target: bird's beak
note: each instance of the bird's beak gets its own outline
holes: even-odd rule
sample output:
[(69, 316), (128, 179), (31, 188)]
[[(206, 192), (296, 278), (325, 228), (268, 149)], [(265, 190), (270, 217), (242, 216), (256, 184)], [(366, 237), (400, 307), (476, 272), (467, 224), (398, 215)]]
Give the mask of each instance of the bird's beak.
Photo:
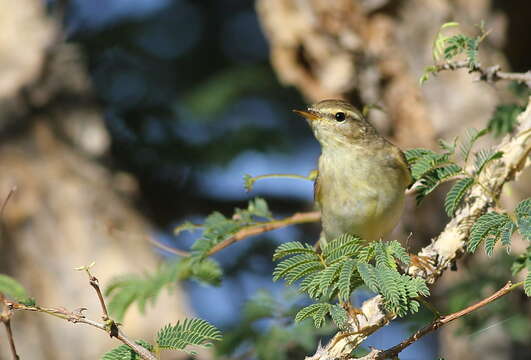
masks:
[(318, 119), (319, 117), (315, 111), (311, 110), (293, 110), (293, 112), (294, 112), (308, 120), (312, 121)]

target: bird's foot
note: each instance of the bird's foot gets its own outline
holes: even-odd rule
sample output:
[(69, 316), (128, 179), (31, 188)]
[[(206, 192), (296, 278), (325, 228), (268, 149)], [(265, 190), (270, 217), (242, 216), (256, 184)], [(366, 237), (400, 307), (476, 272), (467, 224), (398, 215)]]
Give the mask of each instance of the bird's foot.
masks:
[(414, 266), (420, 269), (427, 275), (430, 273), (434, 272), (435, 270), (434, 266), (432, 265), (432, 261), (430, 257), (426, 256), (422, 256), (418, 255), (410, 254), (410, 257), (411, 261), (410, 266)]

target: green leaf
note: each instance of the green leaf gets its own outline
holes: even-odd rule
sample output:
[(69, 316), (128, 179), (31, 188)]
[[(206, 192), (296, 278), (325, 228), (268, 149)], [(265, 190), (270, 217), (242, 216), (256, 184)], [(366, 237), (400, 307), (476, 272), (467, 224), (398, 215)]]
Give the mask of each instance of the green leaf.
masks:
[(490, 149), (484, 149), (475, 153), (475, 171), (476, 175), (480, 174), (481, 172), (484, 168), (487, 163), (493, 160), (501, 158), (503, 156), (503, 152), (499, 151), (495, 152), (494, 150)]
[[(126, 345), (121, 345), (104, 354), (101, 358), (101, 360), (140, 360), (141, 358), (133, 349)], [(152, 353), (154, 347), (150, 344), (142, 340), (136, 340), (135, 343), (145, 348)]]
[(446, 195), (444, 206), (446, 212), (449, 217), (453, 217), (458, 207), (466, 192), (474, 182), (474, 178), (467, 178), (469, 177), (458, 180)]
[(371, 290), (377, 293), (379, 288), (378, 284), (378, 280), (376, 277), (374, 265), (362, 263), (358, 263), (357, 265), (357, 269), (361, 277), (361, 278), (367, 287)]
[(523, 112), (524, 108), (518, 105), (514, 104), (509, 104), (505, 105), (498, 105), (495, 110), (487, 126), (490, 132), (494, 134), (494, 136), (499, 137), (512, 132), (517, 124), (517, 118), (520, 113)]
[(339, 305), (336, 304), (331, 306), (329, 311), (332, 319), (339, 329), (344, 329), (348, 328), (348, 321), (349, 317), (347, 311)]
[(29, 297), (24, 287), (17, 281), (13, 278), (7, 275), (0, 274), (0, 292), (9, 297), (14, 299), (19, 302), (27, 305), (34, 304), (34, 300)]
[(452, 164), (444, 165), (440, 167), (434, 169), (424, 175), (415, 189), (416, 195), (416, 199), (417, 205), (421, 203), (424, 198), (441, 184), (449, 179), (462, 173), (462, 168), (456, 164)]
[(323, 249), (322, 254), (323, 258), (326, 259), (326, 263), (329, 265), (340, 259), (350, 258), (354, 256), (361, 250), (362, 246), (362, 241), (359, 237), (352, 235), (348, 234), (344, 234), (333, 240), (328, 242)]
[(313, 254), (318, 255), (312, 246), (308, 244), (303, 244), (297, 241), (289, 242), (281, 244), (275, 251), (273, 256), (273, 260), (277, 260), (281, 258), (285, 257), (289, 255), (302, 254)]
[(356, 270), (356, 266), (357, 262), (353, 259), (349, 259), (344, 262), (341, 271), (339, 275), (338, 285), (339, 291), (338, 296), (339, 300), (343, 302), (347, 302), (350, 300), (350, 296), (353, 290), (351, 285), (353, 276)]
[[(507, 215), (494, 212), (490, 212), (481, 216), (474, 224), (471, 229), (467, 250), (470, 252), (474, 252), (481, 241), (485, 241), (486, 252), (490, 256), (497, 241), (505, 237), (509, 237), (513, 230), (514, 232), (514, 227), (506, 225), (513, 222)], [(508, 241), (504, 240), (506, 245)]]
[(476, 141), (488, 133), (488, 129), (484, 129), (480, 131), (473, 128), (466, 130), (465, 140), (461, 141), (459, 145), (463, 160), (467, 162), (472, 148)]
[[(185, 350), (186, 346), (193, 345), (205, 347), (211, 346), (214, 341), (218, 341), (222, 338), (221, 333), (217, 328), (206, 321), (201, 319), (186, 319), (182, 322), (178, 322), (173, 326), (169, 324), (163, 327), (157, 334), (156, 343), (160, 349)], [(194, 354), (194, 351), (188, 352)]]
[(309, 269), (315, 269), (315, 271), (323, 269), (324, 267), (320, 261), (320, 259), (314, 254), (299, 254), (284, 260), (277, 264), (274, 270), (273, 275), (273, 280), (276, 281), (283, 277), (290, 281), (296, 281), (299, 277), (299, 271), (305, 271)]
[(531, 297), (531, 265), (528, 265), (527, 270), (528, 272), (524, 281), (524, 288), (525, 294), (529, 297)]
[(519, 231), (524, 239), (531, 241), (531, 198), (527, 198), (518, 204), (515, 210), (515, 214), (517, 218), (517, 222)]
[(295, 318), (295, 322), (300, 322), (307, 318), (312, 317), (314, 320), (314, 325), (318, 328), (322, 326), (325, 320), (325, 315), (329, 312), (332, 305), (327, 303), (315, 303), (303, 308), (296, 314)]

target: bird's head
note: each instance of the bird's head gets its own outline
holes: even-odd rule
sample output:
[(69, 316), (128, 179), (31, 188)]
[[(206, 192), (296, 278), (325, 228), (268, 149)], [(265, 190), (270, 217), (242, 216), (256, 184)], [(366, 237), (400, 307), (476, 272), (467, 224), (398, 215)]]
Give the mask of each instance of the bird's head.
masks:
[(342, 100), (324, 100), (310, 106), (307, 110), (294, 110), (294, 112), (306, 118), (312, 129), (316, 138), (323, 147), (330, 146), (339, 146), (347, 144), (354, 144), (371, 138), (377, 134), (373, 126), (369, 124), (360, 111), (350, 104)]

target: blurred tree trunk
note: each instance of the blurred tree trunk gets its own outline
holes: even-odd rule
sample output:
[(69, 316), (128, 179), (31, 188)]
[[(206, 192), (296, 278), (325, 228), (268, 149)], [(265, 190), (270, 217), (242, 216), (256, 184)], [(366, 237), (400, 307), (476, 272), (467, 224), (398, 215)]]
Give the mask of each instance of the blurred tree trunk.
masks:
[[(23, 284), (42, 306), (63, 306), (70, 310), (86, 306), (89, 318), (100, 320), (101, 312), (97, 298), (84, 273), (75, 272), (73, 268), (96, 261), (93, 271), (103, 286), (112, 277), (132, 272), (136, 273), (156, 267), (157, 257), (146, 240), (150, 232), (150, 225), (129, 200), (136, 194), (135, 180), (126, 174), (116, 174), (102, 165), (101, 160), (110, 142), (98, 104), (93, 95), (80, 52), (75, 46), (62, 44), (58, 21), (46, 16), (43, 0), (16, 1), (0, 0), (0, 131), (0, 196), (3, 200), (13, 187), (18, 188), (5, 209), (0, 240), (0, 272), (13, 276)], [(16, 313), (12, 322), (15, 339), (21, 359), (94, 359), (118, 344), (103, 333), (83, 325), (74, 325), (42, 314)], [(156, 309), (148, 309), (147, 316), (142, 316), (134, 309), (126, 316), (124, 331), (133, 338), (151, 339), (156, 331), (164, 324), (177, 321), (189, 312), (180, 291), (169, 297), (165, 293), (158, 301)], [(0, 343), (0, 360), (11, 357), (3, 334)]]
[[(422, 0), (402, 1), (376, 0), (256, 0), (256, 8), (265, 34), (269, 41), (271, 62), (281, 82), (297, 88), (311, 104), (326, 98), (343, 98), (359, 106), (365, 104), (379, 104), (385, 112), (374, 110), (369, 114), (370, 121), (404, 149), (415, 147), (435, 148), (437, 138), (451, 139), (469, 127), (483, 128), (503, 94), (507, 83), (493, 86), (475, 81), (465, 70), (442, 74), (420, 87), (418, 81), (425, 67), (432, 64), (432, 44), (441, 24), (457, 20), (465, 33), (476, 34), (478, 30), (473, 26), (484, 20), (491, 32), (480, 48), (480, 61), (486, 65), (498, 64), (507, 69), (507, 60), (501, 52), (506, 40), (507, 16), (494, 8), (491, 0), (426, 1)], [(404, 240), (411, 231), (416, 248), (426, 242), (442, 229), (447, 220), (443, 214), (441, 191), (417, 209), (410, 197), (401, 233), (398, 237)], [(453, 336), (453, 329), (441, 329), (441, 356), (451, 359), (464, 359), (509, 358), (510, 339), (493, 331), (482, 333), (480, 343), (489, 343), (490, 347), (470, 347), (466, 341)]]

